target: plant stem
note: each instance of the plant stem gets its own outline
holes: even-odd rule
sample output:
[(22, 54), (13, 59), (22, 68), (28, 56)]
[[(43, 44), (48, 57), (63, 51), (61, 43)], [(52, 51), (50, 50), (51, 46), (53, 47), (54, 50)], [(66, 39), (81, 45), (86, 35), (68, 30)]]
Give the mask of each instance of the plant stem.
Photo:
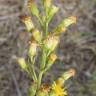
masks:
[(46, 60), (46, 51), (43, 47), (42, 52), (42, 58), (40, 70), (43, 70), (45, 66)]
[[(46, 48), (45, 50), (44, 46), (42, 46), (42, 55), (41, 59), (40, 72), (38, 78), (38, 90), (40, 88), (43, 74), (44, 74), (44, 71), (43, 71), (45, 67), (47, 57)], [(48, 28), (47, 15), (47, 11), (45, 15), (46, 15), (46, 20), (44, 24), (43, 25), (43, 30), (44, 36), (43, 34), (44, 38), (48, 35)]]
[(34, 69), (34, 66), (32, 64), (33, 76), (35, 80), (35, 83), (37, 81), (37, 77)]
[(45, 36), (49, 35), (48, 34), (48, 23), (46, 21), (45, 26)]
[(34, 78), (32, 70), (30, 64), (28, 64), (27, 68), (28, 66), (28, 71), (32, 79), (35, 81), (35, 78)]
[(37, 81), (37, 77), (35, 71), (34, 65), (35, 61), (35, 57), (33, 60), (31, 59), (32, 66), (32, 70), (33, 76), (35, 80), (36, 83)]
[(37, 77), (34, 69), (34, 62), (35, 60), (29, 57), (28, 58), (28, 64), (27, 68), (28, 66), (28, 70), (30, 74), (30, 75), (35, 82), (37, 81)]
[(41, 84), (43, 73), (43, 72), (42, 70), (39, 74), (38, 81), (38, 86), (37, 86), (39, 90)]
[(45, 66), (46, 62), (46, 53), (44, 48), (42, 48), (42, 56), (41, 60), (40, 71), (38, 79), (38, 90), (40, 87), (43, 74), (43, 70)]

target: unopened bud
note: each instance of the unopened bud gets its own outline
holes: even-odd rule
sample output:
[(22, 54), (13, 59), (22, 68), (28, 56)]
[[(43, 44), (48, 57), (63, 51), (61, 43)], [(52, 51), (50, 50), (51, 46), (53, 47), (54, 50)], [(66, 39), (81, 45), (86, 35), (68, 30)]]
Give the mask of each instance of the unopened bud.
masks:
[(28, 6), (32, 13), (34, 15), (38, 17), (39, 15), (39, 11), (35, 3), (34, 4), (34, 0), (28, 0)]
[(76, 17), (72, 16), (70, 17), (65, 19), (64, 22), (64, 26), (67, 27), (72, 24), (75, 23), (76, 23)]
[(61, 33), (61, 32), (65, 32), (68, 26), (74, 23), (76, 23), (76, 17), (72, 16), (67, 18), (66, 18), (62, 21), (60, 23), (52, 32)]
[(64, 84), (66, 80), (75, 75), (75, 70), (74, 69), (70, 69), (62, 75), (62, 76), (55, 82), (61, 86), (63, 86), (63, 84)]
[(51, 20), (54, 15), (58, 10), (59, 8), (53, 5), (52, 6), (52, 7), (50, 11), (49, 10), (49, 15), (48, 22)]
[(27, 67), (25, 59), (21, 57), (22, 58), (18, 58), (18, 62), (21, 68), (25, 70), (26, 70)]
[(56, 54), (53, 53), (49, 55), (48, 62), (48, 66), (52, 65), (55, 61), (57, 58)]
[(36, 55), (37, 43), (35, 42), (31, 42), (29, 48), (28, 52), (30, 57), (31, 58)]
[(42, 38), (41, 34), (38, 29), (34, 29), (32, 33), (33, 38), (37, 41), (40, 42), (41, 40), (41, 36)]
[(28, 31), (31, 31), (34, 27), (34, 25), (33, 24), (30, 16), (21, 16), (21, 19), (22, 21), (25, 25)]
[(45, 7), (50, 7), (52, 0), (43, 0), (43, 3)]

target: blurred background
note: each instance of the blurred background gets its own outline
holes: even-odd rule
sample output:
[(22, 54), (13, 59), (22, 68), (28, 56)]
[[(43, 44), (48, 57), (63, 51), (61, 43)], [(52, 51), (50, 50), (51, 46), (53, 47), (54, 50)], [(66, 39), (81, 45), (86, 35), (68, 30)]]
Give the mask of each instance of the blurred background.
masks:
[[(96, 0), (53, 0), (54, 4), (58, 6), (60, 9), (52, 21), (49, 27), (49, 31), (50, 30), (55, 27), (62, 18), (74, 15), (75, 16), (77, 17), (77, 24), (73, 25), (68, 28), (67, 32), (61, 35), (61, 41), (57, 50), (58, 59), (54, 66), (47, 72), (47, 76), (46, 78), (45, 76), (43, 81), (51, 82), (52, 80), (60, 75), (59, 73), (61, 73), (65, 71), (70, 68), (74, 68), (76, 69), (76, 73), (75, 77), (72, 78), (66, 82), (66, 87), (69, 93), (69, 96), (96, 96)], [(0, 96), (26, 96), (28, 87), (29, 86), (31, 81), (30, 79), (24, 71), (22, 71), (17, 63), (16, 58), (20, 56), (25, 56), (28, 43), (29, 35), (26, 31), (24, 24), (21, 23), (19, 16), (26, 14), (30, 15), (30, 14), (27, 7), (27, 0), (0, 0)], [(36, 2), (41, 10), (42, 13), (42, 6), (40, 0), (36, 0)], [(37, 23), (34, 17), (33, 18), (36, 26), (38, 27), (38, 21)]]

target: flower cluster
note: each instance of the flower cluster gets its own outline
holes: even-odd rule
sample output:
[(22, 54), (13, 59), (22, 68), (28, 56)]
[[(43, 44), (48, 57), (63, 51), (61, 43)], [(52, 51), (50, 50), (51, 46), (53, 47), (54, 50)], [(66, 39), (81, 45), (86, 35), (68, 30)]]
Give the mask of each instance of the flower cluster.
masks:
[[(30, 42), (28, 48), (28, 57), (25, 61), (25, 58), (22, 57), (18, 58), (18, 62), (21, 68), (26, 71), (33, 80), (33, 81), (30, 87), (29, 86), (28, 96), (66, 96), (67, 94), (67, 92), (63, 85), (64, 85), (64, 82), (72, 76), (74, 76), (75, 72), (75, 70), (73, 69), (71, 69), (66, 72), (59, 78), (51, 84), (42, 84), (42, 78), (43, 76), (46, 72), (54, 63), (58, 57), (57, 56), (55, 52), (55, 50), (58, 45), (60, 39), (60, 35), (63, 31), (64, 33), (68, 27), (69, 26), (74, 23), (76, 23), (76, 17), (72, 16), (68, 17), (63, 20), (50, 32), (48, 32), (48, 26), (53, 17), (59, 9), (58, 7), (52, 4), (52, 0), (42, 0), (42, 2), (45, 13), (43, 16), (41, 16), (40, 11), (34, 1), (35, 0), (28, 0), (28, 7), (31, 12), (38, 20), (40, 24), (40, 26), (42, 30), (40, 32), (35, 26), (32, 21), (31, 16), (21, 16), (21, 19), (24, 24), (25, 24), (27, 31), (31, 33), (31, 37)], [(35, 67), (35, 59), (37, 54), (37, 50), (38, 48), (42, 50), (39, 51), (41, 51), (40, 67), (39, 72), (36, 72)]]

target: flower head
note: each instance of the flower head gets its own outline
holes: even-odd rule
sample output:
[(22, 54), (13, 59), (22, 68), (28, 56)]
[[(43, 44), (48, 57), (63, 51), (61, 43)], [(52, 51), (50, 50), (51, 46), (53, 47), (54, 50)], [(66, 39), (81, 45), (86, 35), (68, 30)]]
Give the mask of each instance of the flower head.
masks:
[(61, 86), (63, 86), (66, 80), (67, 80), (71, 77), (75, 75), (75, 70), (73, 69), (69, 69), (68, 71), (63, 73), (61, 77), (59, 78), (57, 78), (59, 79), (55, 82)]
[(27, 67), (25, 59), (23, 57), (19, 57), (21, 58), (18, 58), (18, 62), (21, 68), (25, 70), (26, 70)]
[(64, 26), (67, 27), (72, 24), (75, 23), (76, 23), (76, 17), (74, 16), (72, 16), (67, 18), (62, 22), (64, 22)]
[(59, 85), (58, 84), (57, 85), (55, 81), (52, 85), (52, 90), (55, 92), (56, 96), (66, 96), (67, 95), (67, 91)]
[(52, 53), (49, 55), (48, 61), (48, 65), (52, 65), (55, 61), (57, 58), (56, 54)]
[(49, 92), (50, 88), (49, 84), (45, 83), (47, 84), (43, 84), (41, 87), (41, 89), (45, 92)]
[(41, 41), (41, 38), (42, 36), (38, 29), (33, 29), (32, 35), (35, 40), (39, 42)]
[(30, 11), (31, 9), (32, 14), (38, 17), (39, 17), (39, 11), (37, 5), (33, 2), (36, 0), (28, 0), (28, 7)]
[(46, 49), (52, 52), (57, 46), (59, 42), (59, 36), (49, 35), (44, 41), (44, 42)]
[(52, 0), (43, 0), (43, 3), (45, 7), (50, 7)]
[(22, 16), (20, 17), (22, 21), (25, 25), (28, 31), (31, 31), (34, 27), (34, 25), (33, 24), (30, 16)]
[(36, 53), (37, 48), (37, 44), (36, 41), (32, 41), (31, 43), (30, 41), (30, 44), (28, 52), (30, 57), (32, 58)]
[(50, 12), (49, 13), (49, 17), (48, 15), (49, 19), (48, 17), (48, 22), (50, 22), (52, 18), (57, 12), (59, 9), (57, 6), (52, 5), (51, 8)]
[(75, 16), (71, 16), (71, 17), (66, 18), (60, 22), (60, 23), (52, 32), (58, 33), (65, 32), (68, 26), (69, 26), (74, 23), (76, 23), (76, 17)]

